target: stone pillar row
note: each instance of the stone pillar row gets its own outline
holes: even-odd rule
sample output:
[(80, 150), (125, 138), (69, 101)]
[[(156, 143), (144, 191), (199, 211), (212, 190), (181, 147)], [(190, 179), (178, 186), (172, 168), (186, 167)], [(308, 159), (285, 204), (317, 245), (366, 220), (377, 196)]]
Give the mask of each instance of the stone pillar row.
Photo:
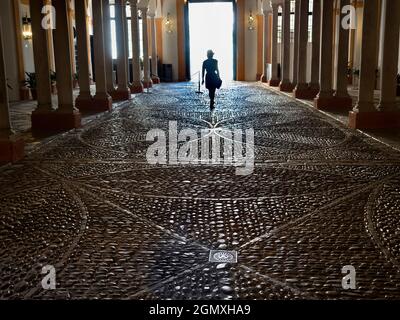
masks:
[(349, 115), (349, 127), (355, 129), (370, 129), (391, 128), (400, 127), (400, 112), (399, 108), (396, 104), (396, 76), (398, 72), (399, 45), (400, 15), (400, 1), (393, 1), (389, 0), (383, 1), (382, 19), (384, 20), (383, 45), (381, 72), (381, 89), (378, 106), (375, 103), (375, 80), (377, 64), (376, 54), (378, 46), (379, 30), (377, 27), (379, 18), (379, 2), (372, 0), (364, 0), (364, 13), (362, 37), (361, 58), (360, 78), (358, 100), (355, 106)]
[[(312, 43), (311, 82), (308, 84), (306, 75), (307, 71), (308, 33), (308, 20), (309, 0), (296, 0), (295, 5), (294, 42), (293, 40), (294, 53), (292, 58), (290, 54), (291, 41), (290, 36), (290, 1), (284, 0), (270, 0), (269, 3), (272, 8), (272, 40), (271, 38), (272, 50), (271, 66), (272, 72), (271, 79), (268, 81), (269, 85), (274, 87), (279, 86), (281, 91), (292, 92), (296, 98), (305, 99), (311, 99), (315, 98), (320, 90), (320, 64), (321, 38), (321, 0), (315, 0), (313, 3)], [(278, 43), (277, 39), (278, 25), (279, 7), (282, 7), (282, 28), (281, 51), (281, 74), (278, 76)], [(292, 74), (290, 79), (290, 63), (293, 62)]]
[(290, 80), (290, 45), (290, 4), (290, 0), (283, 0), (282, 7), (283, 11), (282, 16), (282, 42), (281, 46), (282, 56), (281, 70), (282, 78), (279, 87), (280, 90), (286, 92), (291, 92), (293, 89), (293, 85)]
[(126, 0), (115, 0), (115, 10), (116, 26), (117, 48), (118, 55), (117, 62), (117, 71), (118, 85), (117, 89), (112, 96), (114, 100), (131, 100), (131, 92), (129, 87), (128, 72), (127, 42), (126, 39), (128, 27), (126, 15)]
[(38, 130), (55, 131), (67, 130), (73, 128), (77, 128), (81, 126), (81, 115), (74, 105), (70, 48), (71, 42), (64, 39), (70, 39), (70, 29), (68, 23), (68, 14), (67, 1), (55, 1), (53, 4), (57, 13), (56, 22), (56, 27), (53, 31), (55, 58), (58, 104), (54, 107), (51, 93), (50, 72), (49, 59), (50, 53), (48, 47), (48, 31), (42, 27), (42, 9), (44, 2), (41, 0), (31, 0), (30, 5), (33, 40), (34, 61), (37, 79), (37, 86), (38, 106), (31, 116), (33, 133)]
[[(152, 41), (151, 45), (153, 69), (152, 76), (150, 72), (147, 31), (148, 29), (147, 8), (139, 8), (143, 19), (144, 75), (142, 80), (140, 61), (138, 6), (138, 0), (130, 0), (132, 21), (131, 27), (132, 37), (132, 43), (128, 44), (128, 27), (126, 13), (127, 0), (115, 0), (116, 39), (117, 43), (116, 80), (114, 74), (111, 41), (110, 0), (92, 0), (94, 49), (94, 71), (95, 91), (91, 92), (90, 51), (88, 47), (89, 40), (87, 12), (88, 8), (88, 0), (76, 1), (75, 6), (75, 14), (77, 35), (79, 96), (74, 100), (73, 94), (70, 49), (70, 43), (64, 40), (70, 38), (70, 31), (68, 24), (67, 0), (53, 1), (57, 13), (56, 28), (53, 32), (58, 95), (57, 103), (52, 99), (51, 92), (49, 57), (51, 53), (48, 48), (48, 33), (42, 27), (42, 10), (45, 0), (31, 0), (30, 11), (31, 9), (33, 38), (34, 60), (37, 79), (38, 106), (32, 114), (32, 130), (47, 130), (62, 131), (81, 127), (81, 116), (80, 112), (112, 110), (112, 101), (131, 99), (131, 93), (138, 93), (143, 92), (143, 84), (152, 86), (153, 81), (159, 83), (157, 72), (156, 28), (154, 18), (151, 14), (151, 25)], [(129, 82), (129, 76), (128, 54), (130, 44), (132, 48), (132, 83)]]
[[(55, 21), (56, 25), (53, 31), (57, 89), (57, 99), (52, 99), (49, 58), (53, 53), (48, 45), (50, 40), (48, 30), (42, 26), (43, 16), (42, 12), (43, 6), (47, 4), (47, 0), (30, 0), (30, 10), (33, 38), (34, 63), (36, 76), (37, 106), (31, 116), (33, 134), (39, 131), (63, 131), (81, 127), (81, 111), (106, 111), (112, 108), (112, 95), (115, 100), (131, 100), (131, 93), (139, 93), (144, 91), (141, 79), (139, 40), (138, 13), (137, 0), (130, 0), (132, 17), (132, 84), (128, 78), (128, 30), (126, 14), (126, 0), (115, 0), (115, 12), (118, 56), (117, 61), (117, 84), (114, 80), (111, 41), (110, 10), (110, 0), (92, 0), (93, 16), (94, 50), (94, 62), (95, 92), (91, 92), (91, 77), (88, 21), (87, 16), (88, 0), (75, 1), (75, 17), (77, 34), (79, 96), (74, 99), (72, 78), (71, 42), (64, 40), (72, 37), (69, 23), (68, 0), (60, 0), (51, 2), (57, 15)], [(4, 53), (4, 39), (1, 21), (0, 22), (0, 163), (20, 160), (24, 155), (24, 140), (12, 130), (9, 111), (9, 102)], [(144, 74), (143, 84), (152, 85), (152, 77), (154, 82), (158, 83), (157, 67), (156, 32), (155, 17), (151, 14), (152, 51), (152, 74), (150, 74), (147, 29), (147, 8), (140, 8), (143, 20)]]
[[(272, 74), (269, 83), (270, 87), (279, 85), (280, 91), (293, 92), (294, 97), (302, 99), (314, 99), (314, 106), (319, 109), (340, 109), (351, 110), (353, 103), (352, 99), (348, 92), (347, 70), (349, 59), (349, 39), (350, 29), (342, 27), (342, 22), (348, 13), (340, 10), (345, 6), (350, 4), (350, 0), (339, 0), (340, 17), (334, 31), (334, 24), (335, 16), (333, 0), (314, 0), (313, 2), (311, 64), (311, 82), (307, 83), (306, 73), (307, 69), (308, 23), (309, 0), (296, 0), (295, 5), (294, 57), (290, 57), (290, 0), (272, 0), (268, 2), (272, 8), (272, 56), (271, 60)], [(385, 0), (381, 2), (374, 0), (364, 0), (360, 77), (358, 98), (354, 108), (349, 115), (349, 127), (357, 129), (400, 127), (400, 113), (396, 98), (396, 76), (398, 72), (400, 24), (400, 1)], [(278, 7), (282, 6), (281, 80), (278, 75), (278, 49), (277, 33)], [(380, 40), (382, 43), (381, 88), (379, 99), (375, 90), (375, 81), (377, 65), (377, 51)], [(383, 38), (379, 39), (378, 21), (380, 12), (384, 22)], [(289, 68), (293, 61), (292, 79), (290, 81)], [(336, 30), (338, 35), (336, 52), (334, 35)], [(337, 65), (334, 69), (334, 58), (336, 58)], [(380, 11), (380, 2), (382, 6)]]
[[(333, 64), (334, 50), (333, 9), (333, 5), (330, 1), (322, 0), (322, 19), (321, 46), (320, 91), (314, 102), (315, 107), (319, 109), (344, 109), (349, 110), (352, 106), (352, 100), (348, 92), (348, 84), (347, 73), (349, 53), (349, 34), (350, 30), (342, 27), (342, 21), (345, 17), (346, 13), (341, 13), (339, 21), (336, 30), (339, 34), (336, 54), (337, 58), (336, 75), (336, 82), (333, 84)], [(350, 4), (350, 0), (339, 0), (340, 8)], [(332, 24), (325, 23), (326, 19), (331, 19)], [(333, 55), (329, 55), (327, 45), (330, 49)], [(326, 39), (331, 39), (328, 44)]]

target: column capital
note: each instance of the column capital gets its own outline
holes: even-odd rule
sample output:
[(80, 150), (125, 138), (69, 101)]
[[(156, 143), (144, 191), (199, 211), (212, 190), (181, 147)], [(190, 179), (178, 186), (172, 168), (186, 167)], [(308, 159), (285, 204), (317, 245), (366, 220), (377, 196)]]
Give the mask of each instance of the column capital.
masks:
[(264, 16), (266, 16), (270, 14), (271, 12), (272, 14), (272, 7), (270, 6), (268, 6), (264, 8), (263, 9), (262, 11)]
[(263, 0), (262, 3), (262, 11), (264, 15), (266, 15), (270, 12), (272, 11), (272, 5), (270, 0)]
[(140, 10), (142, 14), (146, 14), (147, 16), (149, 9), (148, 7), (138, 7), (138, 10)]
[(132, 8), (136, 8), (137, 11), (138, 9), (138, 1), (136, 0), (130, 0), (130, 7)]
[(280, 3), (272, 3), (271, 1), (271, 6), (273, 14), (275, 11), (277, 14), (280, 5), (282, 4)]

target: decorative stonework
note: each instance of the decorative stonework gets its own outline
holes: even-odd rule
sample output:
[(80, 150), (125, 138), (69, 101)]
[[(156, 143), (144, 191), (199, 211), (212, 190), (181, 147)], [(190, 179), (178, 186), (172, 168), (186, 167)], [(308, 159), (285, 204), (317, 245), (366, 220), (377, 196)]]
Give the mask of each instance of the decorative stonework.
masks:
[[(244, 83), (228, 84), (218, 92), (216, 111), (209, 112), (207, 95), (196, 95), (194, 85), (178, 83), (157, 85), (150, 94), (137, 95), (130, 104), (103, 115), (80, 130), (63, 135), (41, 145), (17, 166), (0, 168), (0, 240), (4, 245), (0, 247), (0, 298), (67, 299), (99, 298), (194, 299), (282, 299), (319, 298), (355, 299), (400, 298), (399, 225), (399, 153), (342, 126), (292, 99), (271, 92), (262, 86)], [(154, 166), (146, 163), (146, 133), (153, 128), (167, 129), (169, 121), (177, 121), (179, 126), (200, 130), (215, 124), (224, 128), (253, 128), (255, 132), (256, 155), (254, 173), (247, 176), (235, 176), (233, 167), (196, 165)], [(54, 265), (57, 271), (57, 290), (44, 291), (40, 286), (42, 265)], [(341, 267), (352, 264), (357, 272), (357, 289), (352, 291), (341, 289)], [(221, 253), (219, 263), (209, 263), (210, 250), (237, 251), (238, 263), (227, 263), (230, 257)]]

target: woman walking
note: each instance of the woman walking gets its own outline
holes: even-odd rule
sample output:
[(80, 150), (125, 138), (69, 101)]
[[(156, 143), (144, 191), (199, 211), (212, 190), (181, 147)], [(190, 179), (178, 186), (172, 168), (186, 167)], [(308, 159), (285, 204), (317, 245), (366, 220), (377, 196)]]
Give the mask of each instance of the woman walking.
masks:
[[(203, 62), (202, 71), (202, 84), (204, 84), (204, 77), (205, 79), (206, 87), (209, 91), (210, 103), (210, 108), (213, 109), (215, 104), (215, 95), (216, 89), (220, 89), (221, 85), (222, 85), (222, 81), (220, 77), (218, 66), (218, 61), (215, 59), (213, 59), (214, 53), (212, 50), (208, 50), (207, 55), (208, 59)], [(205, 70), (207, 73), (205, 78)]]

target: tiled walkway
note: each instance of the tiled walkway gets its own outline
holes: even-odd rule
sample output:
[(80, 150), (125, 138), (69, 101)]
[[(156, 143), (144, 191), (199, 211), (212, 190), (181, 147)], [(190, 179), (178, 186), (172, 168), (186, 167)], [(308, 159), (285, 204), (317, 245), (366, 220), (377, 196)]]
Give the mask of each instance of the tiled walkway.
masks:
[[(400, 153), (354, 132), (297, 102), (268, 90), (258, 84), (237, 83), (219, 91), (216, 111), (210, 114), (205, 96), (197, 96), (190, 84), (161, 84), (152, 93), (135, 96), (133, 104), (104, 115), (78, 131), (57, 138), (39, 148), (17, 165), (0, 169), (0, 298), (62, 298), (207, 299), (384, 298), (400, 298)], [(149, 130), (157, 128), (168, 131), (168, 121), (178, 121), (178, 128), (205, 129), (211, 126), (227, 129), (255, 129), (255, 166), (253, 174), (241, 176), (235, 174), (235, 168), (228, 165), (150, 165), (146, 160), (146, 152), (150, 144), (145, 138)], [(210, 249), (237, 250), (238, 263), (210, 263), (209, 258)], [(41, 285), (43, 265), (56, 267), (57, 290), (44, 290)], [(356, 271), (356, 290), (343, 290), (341, 267), (352, 265)]]

